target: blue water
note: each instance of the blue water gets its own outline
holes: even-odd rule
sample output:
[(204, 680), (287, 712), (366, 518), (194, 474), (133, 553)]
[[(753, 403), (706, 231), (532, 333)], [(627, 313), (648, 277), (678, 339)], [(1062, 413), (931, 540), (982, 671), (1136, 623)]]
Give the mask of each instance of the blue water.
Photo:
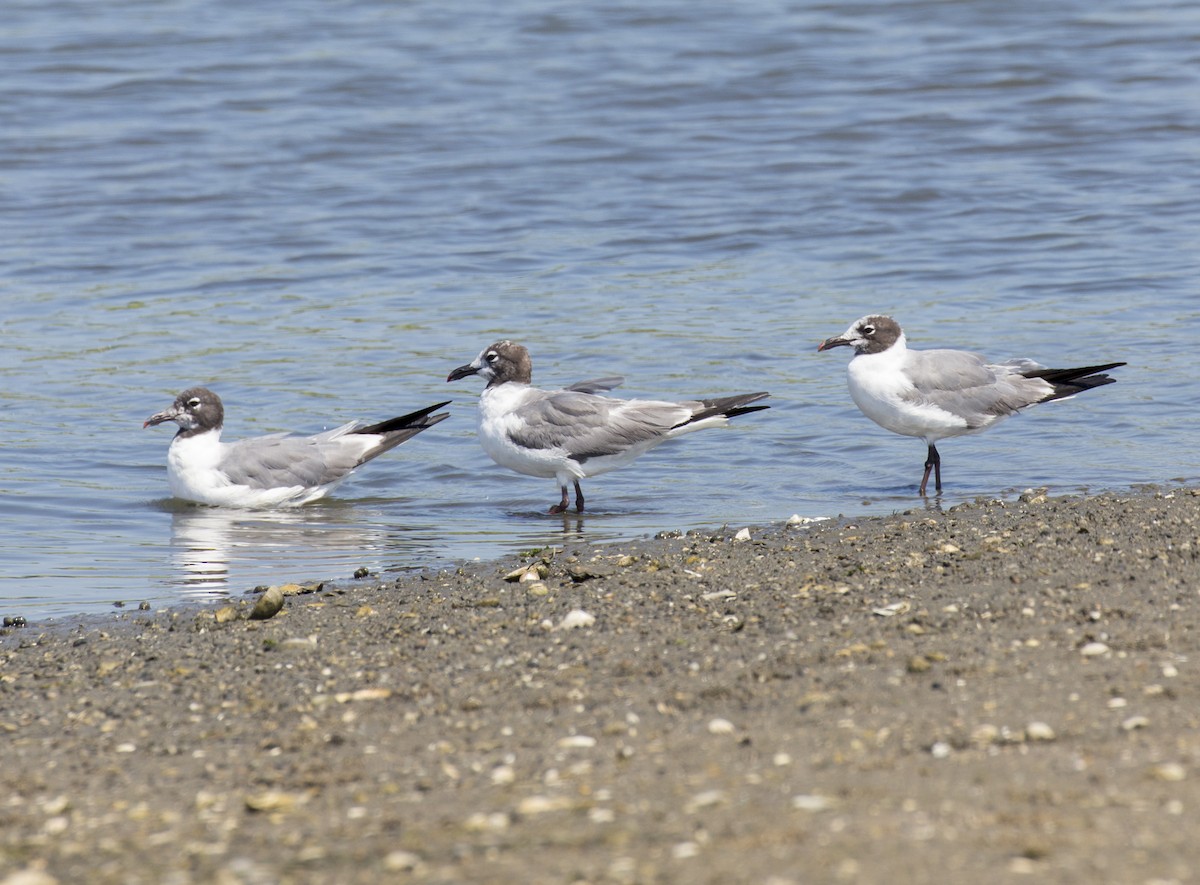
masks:
[[(944, 505), (1046, 485), (1056, 494), (1198, 478), (1194, 341), (1200, 325), (1200, 6), (1121, 2), (572, 3), (357, 0), (248, 4), (224, 0), (9, 0), (0, 30), (0, 596), (0, 613), (42, 617), (224, 595), (282, 579), (347, 579), (361, 565), (383, 575), (580, 538), (601, 542), (688, 527), (777, 522), (791, 515), (879, 514), (915, 506), (924, 446), (878, 429), (855, 410), (845, 390), (845, 351), (816, 354), (815, 344), (869, 311), (895, 314), (915, 347), (957, 346), (1063, 366), (1126, 359), (1119, 384), (1012, 419), (989, 433), (943, 444)], [(632, 467), (589, 481), (586, 516), (546, 517), (554, 483), (510, 474), (490, 463), (474, 439), (475, 381), (444, 383), (445, 374), (500, 336), (527, 343), (544, 386), (622, 373), (628, 395), (680, 397), (770, 389), (774, 408), (655, 450)], [(452, 419), (364, 468), (330, 501), (285, 514), (220, 512), (169, 501), (164, 470), (170, 430), (140, 424), (191, 384), (211, 385), (227, 402), (226, 438), (393, 416), (452, 396)]]

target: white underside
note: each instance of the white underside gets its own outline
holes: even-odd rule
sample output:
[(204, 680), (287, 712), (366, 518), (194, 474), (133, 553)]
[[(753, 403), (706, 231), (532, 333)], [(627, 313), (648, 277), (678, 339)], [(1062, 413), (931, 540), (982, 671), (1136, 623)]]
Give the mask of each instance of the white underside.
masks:
[(906, 351), (901, 347), (894, 346), (881, 353), (855, 355), (848, 364), (848, 385), (851, 396), (855, 403), (866, 416), (884, 428), (895, 433), (920, 438), (931, 444), (937, 440), (966, 434), (982, 428), (970, 428), (964, 418), (931, 404), (922, 404), (904, 399), (916, 390), (901, 370)]
[(174, 438), (169, 449), (167, 461), (169, 486), (173, 495), (178, 498), (202, 504), (255, 509), (300, 506), (323, 497), (336, 488), (346, 477), (318, 486), (305, 486), (299, 485), (265, 489), (233, 484), (219, 468), (222, 450), (219, 431), (210, 431), (195, 436)]

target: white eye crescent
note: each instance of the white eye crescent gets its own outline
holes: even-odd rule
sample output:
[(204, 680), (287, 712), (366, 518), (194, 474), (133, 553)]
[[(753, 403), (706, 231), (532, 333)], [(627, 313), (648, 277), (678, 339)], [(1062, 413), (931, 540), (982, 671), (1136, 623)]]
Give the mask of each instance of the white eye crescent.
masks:
[(498, 355), (496, 352), (492, 351), (485, 356), (485, 360), (489, 363), (493, 363), (498, 359)]
[(190, 408), (196, 408), (201, 405), (201, 401), (198, 397), (194, 397), (188, 400), (187, 406)]
[(861, 328), (861, 332), (863, 335), (869, 337), (875, 333), (875, 327), (871, 325), (867, 325)]

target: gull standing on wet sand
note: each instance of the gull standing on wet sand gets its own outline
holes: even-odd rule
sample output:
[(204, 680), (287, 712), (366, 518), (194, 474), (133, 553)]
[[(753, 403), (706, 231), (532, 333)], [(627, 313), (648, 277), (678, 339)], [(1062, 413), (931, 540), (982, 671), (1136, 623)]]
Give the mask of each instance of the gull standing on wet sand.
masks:
[(174, 497), (207, 505), (258, 508), (301, 505), (325, 496), (361, 465), (445, 419), (449, 413), (431, 414), (451, 401), (442, 402), (412, 413), (368, 426), (357, 421), (311, 436), (275, 434), (226, 443), (220, 441), (224, 415), (222, 402), (217, 394), (201, 386), (180, 392), (171, 407), (148, 418), (144, 428), (170, 421), (180, 426), (170, 445), (168, 456), (168, 481)]
[(848, 365), (848, 387), (854, 402), (865, 415), (891, 432), (923, 439), (928, 447), (919, 494), (924, 496), (931, 469), (935, 475), (935, 491), (941, 492), (940, 456), (934, 444), (939, 440), (980, 431), (1030, 405), (1068, 397), (1088, 389), (1113, 383), (1117, 380), (1101, 373), (1127, 364), (1122, 362), (1068, 369), (1047, 369), (1026, 358), (991, 364), (978, 354), (956, 350), (908, 350), (901, 326), (889, 316), (873, 315), (856, 320), (842, 335), (829, 338), (819, 345), (818, 352), (841, 346), (851, 346), (855, 352)]
[(577, 383), (561, 390), (544, 390), (531, 386), (531, 361), (526, 347), (504, 339), (483, 350), (473, 362), (450, 371), (447, 382), (478, 374), (488, 382), (479, 403), (478, 437), (485, 451), (500, 465), (526, 475), (555, 479), (561, 490), (561, 501), (550, 508), (551, 513), (563, 513), (569, 505), (568, 485), (574, 484), (577, 511), (584, 511), (584, 499), (579, 480), (629, 464), (650, 449), (667, 440), (694, 431), (728, 424), (729, 418), (770, 407), (749, 405), (770, 395), (761, 392), (704, 400), (678, 402), (618, 399), (597, 394), (621, 385), (623, 378), (612, 377)]

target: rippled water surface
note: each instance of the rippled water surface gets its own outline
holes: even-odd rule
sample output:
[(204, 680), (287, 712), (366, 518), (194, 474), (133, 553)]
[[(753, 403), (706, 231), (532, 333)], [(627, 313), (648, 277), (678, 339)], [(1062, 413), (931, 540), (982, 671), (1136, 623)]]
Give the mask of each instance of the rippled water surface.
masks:
[[(570, 3), (355, 0), (250, 4), (221, 0), (9, 0), (0, 34), (0, 421), (0, 612), (38, 617), (238, 592), (278, 579), (346, 579), (361, 565), (383, 574), (580, 538), (601, 542), (674, 529), (780, 521), (790, 515), (880, 514), (916, 506), (923, 444), (882, 431), (856, 412), (845, 390), (846, 351), (816, 354), (815, 344), (869, 311), (895, 314), (915, 347), (957, 346), (1063, 366), (1126, 359), (1118, 385), (1027, 413), (984, 435), (944, 443), (945, 505), (1044, 485), (1059, 493), (1197, 478), (1195, 339), (1200, 327), (1200, 9), (1193, 4), (1121, 2)], [(445, 384), (445, 374), (500, 336), (528, 343), (544, 386), (622, 373), (627, 395), (683, 397), (768, 389), (775, 407), (657, 449), (632, 467), (590, 481), (586, 516), (547, 517), (555, 484), (507, 473), (490, 462), (474, 441), (475, 379)], [(170, 430), (140, 428), (183, 387), (204, 383), (226, 400), (226, 438), (390, 417), (452, 396), (451, 419), (364, 468), (330, 501), (287, 513), (239, 513), (184, 506), (168, 498), (164, 465)]]

